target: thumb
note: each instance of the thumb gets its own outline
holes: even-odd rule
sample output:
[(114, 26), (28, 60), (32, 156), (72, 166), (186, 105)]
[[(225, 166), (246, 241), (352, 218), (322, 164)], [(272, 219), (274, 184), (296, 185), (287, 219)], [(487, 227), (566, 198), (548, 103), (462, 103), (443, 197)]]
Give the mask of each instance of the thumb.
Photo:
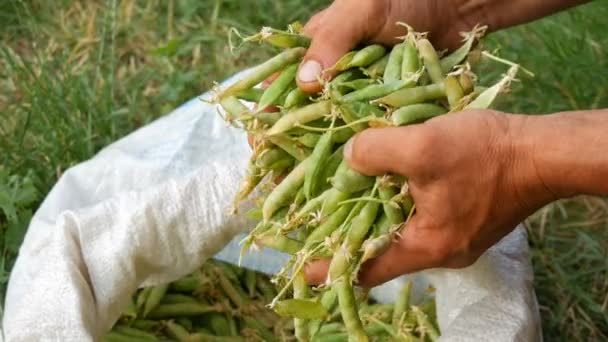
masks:
[[(360, 42), (363, 36), (360, 28), (352, 27), (352, 23), (341, 26), (334, 25), (330, 26), (321, 24), (315, 31), (313, 35), (311, 44), (299, 68), (297, 79), (297, 83), (301, 90), (308, 93), (313, 93), (321, 91), (322, 87), (318, 80), (320, 78), (327, 80), (334, 75), (330, 72), (325, 71), (332, 67), (342, 56), (348, 52)], [(337, 18), (332, 18), (332, 22), (343, 22), (349, 20)], [(324, 17), (330, 16), (331, 12), (324, 13)]]
[(419, 162), (416, 156), (421, 144), (419, 143), (421, 135), (420, 128), (415, 126), (410, 126), (406, 127), (376, 128), (367, 129), (357, 134), (346, 143), (344, 151), (344, 157), (351, 168), (363, 174), (371, 176), (391, 173), (412, 176), (417, 168)]

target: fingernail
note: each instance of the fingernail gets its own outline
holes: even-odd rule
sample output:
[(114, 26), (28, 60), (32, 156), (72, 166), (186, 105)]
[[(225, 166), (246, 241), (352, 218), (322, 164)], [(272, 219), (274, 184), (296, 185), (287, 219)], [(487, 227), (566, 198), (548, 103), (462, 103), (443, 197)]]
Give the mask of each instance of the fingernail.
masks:
[(298, 77), (300, 81), (305, 83), (310, 82), (317, 81), (318, 76), (322, 73), (322, 67), (320, 63), (314, 60), (308, 60), (301, 66), (299, 72)]
[(343, 156), (344, 154), (344, 159), (349, 160), (351, 159), (353, 146), (354, 137), (352, 138), (350, 138), (345, 145)]

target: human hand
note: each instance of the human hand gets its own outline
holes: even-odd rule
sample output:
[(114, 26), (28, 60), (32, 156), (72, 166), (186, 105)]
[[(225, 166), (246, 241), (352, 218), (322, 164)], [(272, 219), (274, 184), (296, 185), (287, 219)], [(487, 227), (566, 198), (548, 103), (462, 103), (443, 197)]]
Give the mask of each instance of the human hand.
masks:
[(405, 22), (419, 32), (429, 32), (429, 37), (436, 47), (452, 49), (458, 46), (461, 40), (459, 32), (470, 30), (476, 23), (469, 20), (456, 9), (463, 2), (459, 0), (440, 1), (436, 0), (423, 1), (415, 0), (336, 0), (326, 9), (313, 16), (304, 27), (304, 34), (312, 38), (312, 43), (300, 67), (297, 78), (298, 86), (304, 91), (311, 93), (320, 91), (321, 86), (317, 80), (319, 76), (325, 79), (330, 78), (331, 74), (322, 71), (332, 67), (339, 58), (360, 43), (378, 43), (391, 46), (398, 42), (397, 37), (405, 35), (406, 31), (405, 27), (397, 25), (397, 22)]
[[(435, 267), (461, 268), (473, 264), (482, 253), (514, 229), (517, 224), (543, 205), (555, 199), (539, 177), (531, 157), (529, 148), (522, 148), (516, 141), (526, 126), (528, 117), (483, 110), (444, 115), (419, 125), (395, 128), (368, 129), (355, 136), (345, 148), (345, 157), (352, 168), (366, 175), (397, 174), (408, 177), (409, 190), (416, 204), (416, 213), (402, 229), (397, 239), (384, 254), (363, 264), (358, 280), (362, 286), (374, 286), (406, 273)], [(326, 277), (328, 261), (322, 260), (309, 264), (306, 271), (309, 282), (322, 284)]]

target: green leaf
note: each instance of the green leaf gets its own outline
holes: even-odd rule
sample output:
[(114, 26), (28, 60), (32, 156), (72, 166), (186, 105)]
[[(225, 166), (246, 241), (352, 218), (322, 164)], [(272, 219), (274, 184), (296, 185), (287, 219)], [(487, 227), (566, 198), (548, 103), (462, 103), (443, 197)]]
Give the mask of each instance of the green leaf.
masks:
[(23, 211), (19, 213), (18, 219), (13, 221), (9, 221), (7, 230), (4, 239), (4, 243), (8, 251), (15, 253), (17, 252), (24, 238), (27, 228), (32, 216), (32, 211), (28, 209)]
[(152, 50), (151, 52), (153, 55), (170, 57), (176, 54), (177, 51), (182, 41), (178, 38), (176, 38), (168, 41), (165, 45)]

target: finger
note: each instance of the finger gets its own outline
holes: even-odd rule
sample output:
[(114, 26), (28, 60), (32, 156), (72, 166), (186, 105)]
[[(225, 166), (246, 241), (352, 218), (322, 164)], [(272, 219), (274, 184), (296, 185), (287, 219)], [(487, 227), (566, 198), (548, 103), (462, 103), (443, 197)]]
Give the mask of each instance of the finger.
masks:
[(327, 9), (324, 9), (313, 16), (305, 25), (302, 31), (303, 34), (308, 37), (312, 37), (315, 35), (323, 20), (325, 13), (327, 13)]
[[(333, 66), (338, 60), (341, 57), (349, 51), (365, 37), (361, 28), (347, 18), (348, 12), (340, 12), (335, 11), (324, 13), (324, 18), (337, 13), (330, 24), (327, 19), (323, 21), (316, 30), (309, 48), (298, 71), (297, 84), (304, 92), (312, 93), (321, 91), (321, 85), (318, 80), (320, 77), (326, 80), (333, 76), (331, 72), (323, 71)], [(335, 25), (338, 21), (341, 25)]]
[(370, 260), (363, 265), (358, 276), (359, 283), (363, 286), (368, 287), (372, 287), (378, 285), (405, 274), (431, 268), (440, 267), (446, 263), (446, 258), (449, 254), (448, 246), (449, 242), (444, 239), (442, 230), (432, 229), (423, 225), (420, 217), (414, 216), (409, 223), (405, 226), (397, 240), (391, 245), (387, 251), (378, 257)]
[(407, 127), (381, 128), (373, 128), (362, 131), (349, 140), (346, 145), (344, 151), (344, 156), (350, 167), (366, 175), (379, 175), (387, 173), (394, 173), (411, 176), (416, 171), (418, 163), (416, 150), (417, 152), (421, 147), (422, 141), (421, 136), (422, 132), (420, 127), (416, 126), (411, 126)]
[(319, 285), (324, 283), (326, 279), (329, 267), (330, 261), (329, 259), (320, 259), (322, 260), (317, 260), (310, 263), (305, 266), (304, 271), (306, 280), (309, 284), (314, 285)]

